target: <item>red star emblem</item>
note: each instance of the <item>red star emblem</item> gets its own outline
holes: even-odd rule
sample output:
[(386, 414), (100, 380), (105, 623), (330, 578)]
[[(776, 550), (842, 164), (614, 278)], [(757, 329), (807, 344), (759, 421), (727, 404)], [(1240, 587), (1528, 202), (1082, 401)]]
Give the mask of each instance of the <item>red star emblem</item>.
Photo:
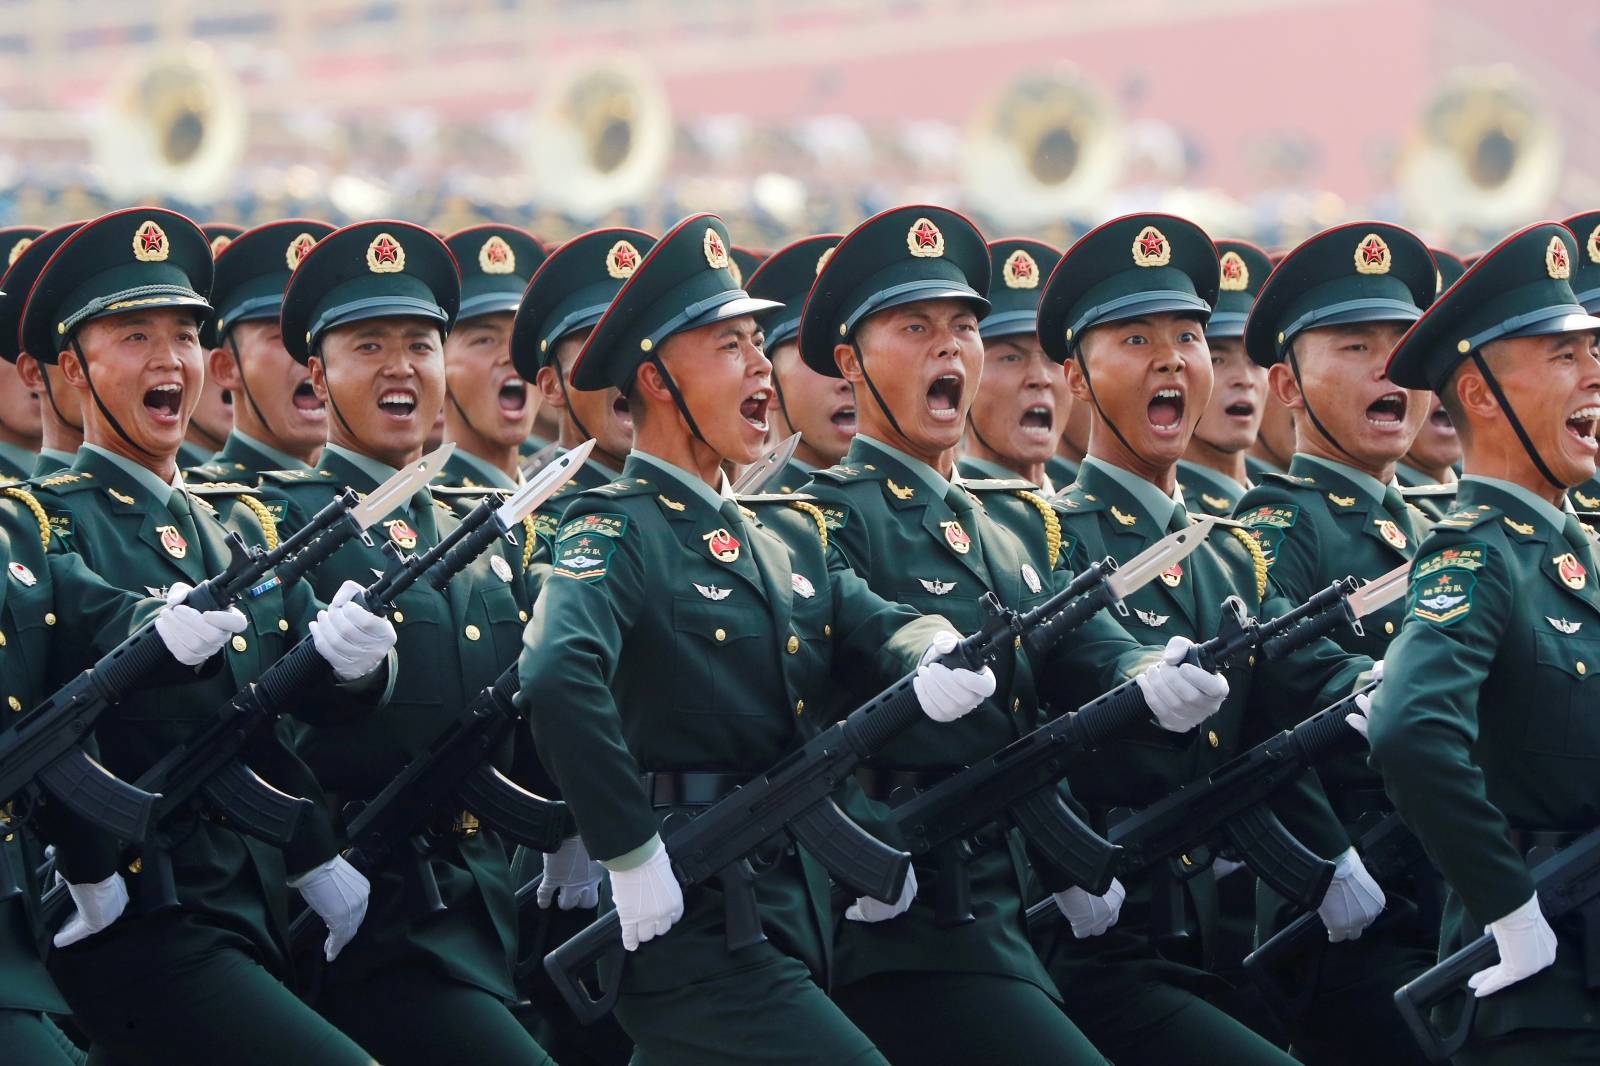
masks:
[(719, 256), (725, 254), (725, 250), (720, 240), (713, 231), (708, 235), (707, 242), (709, 251), (713, 254)]
[(506, 251), (504, 247), (498, 244), (491, 244), (486, 249), (486, 256), (491, 262), (502, 263), (506, 261)]
[(1558, 243), (1551, 246), (1551, 257), (1553, 265), (1558, 269), (1566, 267), (1568, 263), (1567, 255), (1564, 246)]
[(141, 250), (145, 252), (159, 252), (163, 245), (165, 238), (163, 233), (152, 223), (147, 222), (140, 230), (137, 235), (140, 243)]
[(930, 223), (925, 221), (918, 224), (913, 231), (914, 240), (919, 248), (932, 248), (937, 246), (938, 238), (937, 229)]
[(1364, 262), (1370, 265), (1379, 263), (1383, 260), (1384, 246), (1376, 237), (1368, 239), (1363, 245), (1361, 250)]
[(1223, 263), (1223, 270), (1224, 276), (1231, 280), (1236, 280), (1240, 277), (1242, 272), (1240, 263), (1233, 259), (1226, 259)]
[(1013, 273), (1020, 278), (1028, 278), (1033, 276), (1033, 267), (1030, 261), (1019, 259), (1013, 267)]
[(1142, 254), (1149, 257), (1159, 256), (1164, 248), (1164, 238), (1158, 233), (1150, 232), (1140, 236), (1140, 249)]
[(636, 266), (637, 259), (632, 249), (628, 247), (619, 247), (614, 254), (614, 259), (617, 266), (621, 269), (626, 270)]
[(392, 240), (384, 239), (374, 243), (372, 250), (373, 260), (378, 263), (398, 263), (398, 247)]

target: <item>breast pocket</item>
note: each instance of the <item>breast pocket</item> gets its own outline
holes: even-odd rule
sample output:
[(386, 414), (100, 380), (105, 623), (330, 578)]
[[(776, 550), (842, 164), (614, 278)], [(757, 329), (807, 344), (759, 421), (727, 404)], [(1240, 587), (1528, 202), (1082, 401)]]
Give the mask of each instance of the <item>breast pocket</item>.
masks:
[(503, 667), (514, 662), (520, 653), (522, 632), (528, 616), (518, 602), (509, 585), (499, 583), (485, 587), (482, 598), (496, 663)]
[(1600, 668), (1600, 639), (1581, 638), (1570, 635), (1536, 631), (1534, 635), (1536, 661), (1540, 667), (1540, 681), (1537, 691), (1531, 693), (1527, 705), (1523, 748), (1532, 753), (1569, 757), (1600, 758), (1600, 686), (1593, 679)]
[(673, 706), (682, 713), (746, 716), (760, 716), (766, 709), (747, 699), (734, 698), (736, 693), (749, 692), (749, 687), (732, 683), (742, 673), (771, 670), (773, 631), (769, 615), (751, 606), (720, 604), (675, 597), (672, 612), (676, 662)]

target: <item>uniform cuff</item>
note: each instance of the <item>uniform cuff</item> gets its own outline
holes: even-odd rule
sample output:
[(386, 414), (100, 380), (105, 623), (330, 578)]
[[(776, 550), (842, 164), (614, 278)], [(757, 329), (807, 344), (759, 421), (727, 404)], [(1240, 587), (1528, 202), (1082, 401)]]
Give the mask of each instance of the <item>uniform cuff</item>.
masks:
[(634, 869), (643, 865), (654, 857), (664, 846), (659, 834), (655, 834), (643, 844), (611, 859), (600, 860), (602, 865), (610, 872), (622, 872)]

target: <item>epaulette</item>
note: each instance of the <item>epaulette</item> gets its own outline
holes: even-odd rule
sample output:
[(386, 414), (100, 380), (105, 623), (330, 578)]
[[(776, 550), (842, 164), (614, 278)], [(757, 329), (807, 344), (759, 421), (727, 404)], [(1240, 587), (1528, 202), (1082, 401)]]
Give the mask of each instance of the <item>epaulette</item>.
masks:
[(15, 482), (10, 482), (0, 487), (0, 493), (20, 501), (31, 512), (39, 527), (42, 548), (48, 550), (52, 532), (50, 522), (44, 510), (32, 493)]
[(1008, 491), (1030, 491), (1037, 492), (1039, 486), (1022, 478), (995, 478), (973, 479), (962, 478), (961, 486), (974, 493)]
[(1500, 511), (1488, 504), (1481, 504), (1474, 507), (1462, 507), (1448, 513), (1434, 524), (1435, 529), (1442, 528), (1457, 530), (1470, 529), (1500, 516)]
[(1104, 499), (1086, 491), (1081, 485), (1075, 484), (1061, 491), (1048, 502), (1069, 512), (1091, 513), (1104, 509), (1108, 504)]
[(49, 490), (58, 496), (96, 487), (92, 472), (64, 471), (38, 480), (33, 483), (37, 488)]
[(592, 494), (605, 498), (614, 499), (658, 492), (652, 480), (645, 478), (620, 478), (609, 483), (584, 490), (582, 494)]
[(865, 476), (865, 468), (841, 464), (824, 469), (814, 470), (814, 476), (841, 484), (845, 484)]
[(1045, 527), (1046, 543), (1049, 567), (1053, 570), (1057, 565), (1061, 554), (1062, 536), (1060, 519), (1054, 508), (1040, 495), (1028, 487), (1013, 490), (1018, 497), (1035, 508), (1040, 514)]
[(263, 480), (268, 480), (287, 485), (295, 485), (311, 483), (323, 484), (332, 479), (332, 474), (325, 470), (278, 470), (274, 471), (262, 471), (260, 475)]
[(1271, 471), (1263, 474), (1261, 480), (1256, 484), (1265, 485), (1280, 482), (1289, 487), (1300, 488), (1312, 487), (1317, 484), (1314, 478), (1291, 474), (1286, 472)]
[(767, 493), (743, 494), (736, 495), (737, 501), (741, 504), (785, 503), (797, 501), (814, 501), (816, 497), (803, 493), (765, 492)]
[(811, 498), (795, 495), (783, 497), (787, 503), (795, 509), (804, 513), (811, 517), (817, 526), (818, 534), (822, 549), (825, 553), (828, 548), (828, 522), (822, 509), (809, 501)]
[(1454, 496), (1460, 487), (1456, 484), (1435, 483), (1431, 484), (1412, 486), (1402, 486), (1399, 490), (1402, 496), (1407, 499), (1418, 498), (1426, 498), (1446, 496)]

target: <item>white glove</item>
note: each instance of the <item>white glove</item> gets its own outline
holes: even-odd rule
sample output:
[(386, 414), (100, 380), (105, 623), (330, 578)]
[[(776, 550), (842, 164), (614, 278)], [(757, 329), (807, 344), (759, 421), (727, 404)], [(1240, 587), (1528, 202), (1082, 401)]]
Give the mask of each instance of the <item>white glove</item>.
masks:
[(1218, 881), (1244, 868), (1246, 864), (1219, 856), (1214, 859), (1212, 866), (1213, 879)]
[(1161, 727), (1176, 733), (1186, 732), (1219, 710), (1228, 693), (1229, 687), (1225, 677), (1207, 672), (1195, 665), (1182, 662), (1193, 644), (1183, 636), (1173, 636), (1163, 652), (1161, 662), (1147, 669), (1136, 678), (1147, 705)]
[(231, 607), (225, 610), (200, 612), (181, 603), (193, 589), (190, 585), (180, 582), (169, 587), (166, 597), (167, 606), (158, 613), (154, 624), (159, 637), (176, 660), (186, 666), (193, 667), (201, 665), (222, 649), (232, 634), (241, 633), (249, 622), (240, 611)]
[(55, 948), (65, 948), (99, 932), (110, 926), (123, 912), (129, 900), (125, 883), (120, 873), (113, 873), (110, 877), (95, 883), (66, 885), (75, 906), (75, 911), (53, 938)]
[(908, 868), (899, 898), (894, 903), (885, 903), (872, 897), (859, 897), (845, 912), (846, 920), (868, 923), (874, 923), (896, 918), (910, 908), (918, 890), (914, 869)]
[(321, 917), (330, 932), (324, 946), (326, 960), (331, 963), (356, 934), (367, 912), (370, 890), (369, 880), (340, 855), (295, 878), (288, 879), (287, 884), (298, 891), (309, 907)]
[(953, 651), (961, 638), (950, 632), (937, 633), (922, 655), (916, 675), (913, 679), (913, 687), (920, 705), (927, 716), (936, 722), (947, 723), (960, 718), (973, 710), (995, 692), (996, 680), (988, 665), (978, 672), (962, 669), (952, 669), (934, 660)]
[(1477, 973), (1469, 979), (1469, 986), (1480, 999), (1535, 974), (1553, 964), (1557, 951), (1557, 938), (1543, 915), (1537, 894), (1513, 911), (1485, 927), (1485, 931), (1493, 935), (1499, 952), (1500, 962)]
[(580, 837), (574, 836), (563, 840), (555, 853), (543, 853), (543, 874), (541, 882), (536, 890), (536, 903), (542, 909), (548, 909), (553, 899), (557, 902), (559, 910), (590, 909), (598, 907), (599, 883), (605, 869), (598, 863), (591, 860)]
[(1079, 939), (1100, 936), (1117, 923), (1126, 893), (1120, 881), (1114, 878), (1105, 895), (1094, 896), (1076, 885), (1053, 894), (1057, 906), (1070, 923), (1074, 937)]
[(626, 950), (634, 952), (641, 944), (665, 933), (684, 915), (684, 904), (681, 886), (671, 868), (670, 858), (663, 844), (658, 841), (655, 853), (641, 865), (625, 871), (609, 871), (613, 899), (621, 924), (623, 943)]
[(317, 652), (331, 664), (336, 677), (342, 681), (353, 681), (369, 674), (379, 665), (396, 642), (396, 633), (389, 619), (373, 614), (351, 600), (362, 588), (356, 582), (347, 580), (339, 588), (329, 605), (320, 611), (309, 626)]
[[(1366, 740), (1368, 736), (1368, 721), (1371, 711), (1371, 694), (1363, 693), (1355, 696), (1355, 701), (1358, 711), (1346, 715), (1345, 721)], [(1384, 660), (1378, 660), (1370, 672), (1370, 682), (1382, 682), (1384, 674)]]
[(1337, 861), (1333, 879), (1317, 911), (1328, 931), (1330, 943), (1358, 939), (1364, 931), (1383, 911), (1386, 902), (1384, 892), (1367, 871), (1354, 847), (1342, 854)]

